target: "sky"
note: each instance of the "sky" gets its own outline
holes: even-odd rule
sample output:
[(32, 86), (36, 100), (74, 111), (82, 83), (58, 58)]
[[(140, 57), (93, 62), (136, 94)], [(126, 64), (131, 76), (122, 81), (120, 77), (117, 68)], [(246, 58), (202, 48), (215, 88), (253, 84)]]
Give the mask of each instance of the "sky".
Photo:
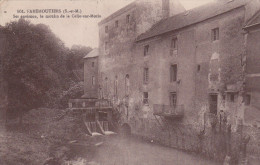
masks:
[[(93, 48), (98, 47), (98, 23), (104, 18), (123, 7), (134, 1), (132, 0), (69, 0), (7, 0), (0, 0), (0, 25), (4, 25), (11, 21), (17, 20), (19, 18), (12, 18), (17, 15), (17, 10), (23, 10), (27, 12), (27, 10), (38, 9), (61, 9), (62, 11), (66, 9), (69, 11), (79, 9), (77, 10), (81, 10), (82, 14), (87, 15), (92, 14), (102, 16), (99, 18), (71, 18), (67, 19), (57, 18), (53, 18), (45, 19), (47, 18), (29, 19), (34, 24), (42, 23), (48, 25), (55, 34), (64, 42), (66, 46), (70, 47), (73, 45), (80, 45), (89, 46)], [(179, 0), (186, 9), (190, 9), (199, 6), (210, 2), (214, 0)], [(21, 15), (26, 15), (29, 13), (26, 13)]]

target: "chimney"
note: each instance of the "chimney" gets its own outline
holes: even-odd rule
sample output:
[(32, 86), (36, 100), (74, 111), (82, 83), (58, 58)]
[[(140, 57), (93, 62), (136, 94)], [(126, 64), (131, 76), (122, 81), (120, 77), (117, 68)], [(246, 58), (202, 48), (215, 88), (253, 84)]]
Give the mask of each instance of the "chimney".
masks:
[(161, 0), (162, 6), (162, 17), (165, 18), (173, 16), (182, 12), (186, 11), (185, 9), (179, 1), (180, 0)]
[(162, 0), (162, 14), (163, 18), (165, 18), (169, 17), (170, 13), (170, 4), (169, 0)]

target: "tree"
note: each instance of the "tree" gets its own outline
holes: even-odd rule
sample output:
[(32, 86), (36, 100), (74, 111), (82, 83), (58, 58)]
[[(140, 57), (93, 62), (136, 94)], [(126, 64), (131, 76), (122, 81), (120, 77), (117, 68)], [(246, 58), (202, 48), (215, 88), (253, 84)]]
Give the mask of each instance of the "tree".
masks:
[(83, 57), (85, 57), (92, 49), (92, 48), (84, 46), (78, 45), (73, 45), (70, 50), (67, 58), (67, 67), (70, 71), (71, 70), (83, 69), (84, 65)]
[(8, 106), (7, 113), (11, 116), (15, 116), (19, 115), (21, 121), (24, 113), (32, 109), (40, 107), (44, 105), (57, 96), (60, 91), (68, 86), (66, 63), (66, 58), (67, 50), (61, 40), (54, 35), (47, 25), (39, 24), (35, 25), (26, 20), (20, 19), (20, 20), (8, 23), (3, 29), (3, 30), (7, 37), (8, 47), (7, 52), (5, 52), (4, 61), (4, 77), (8, 85)]

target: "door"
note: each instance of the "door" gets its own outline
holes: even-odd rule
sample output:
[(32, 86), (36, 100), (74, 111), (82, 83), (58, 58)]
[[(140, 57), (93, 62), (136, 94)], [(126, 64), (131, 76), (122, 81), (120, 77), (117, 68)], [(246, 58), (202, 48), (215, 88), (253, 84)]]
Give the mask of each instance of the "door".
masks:
[(216, 115), (217, 115), (217, 109), (218, 99), (218, 95), (216, 94), (210, 94), (209, 97), (209, 105), (210, 113), (212, 113)]

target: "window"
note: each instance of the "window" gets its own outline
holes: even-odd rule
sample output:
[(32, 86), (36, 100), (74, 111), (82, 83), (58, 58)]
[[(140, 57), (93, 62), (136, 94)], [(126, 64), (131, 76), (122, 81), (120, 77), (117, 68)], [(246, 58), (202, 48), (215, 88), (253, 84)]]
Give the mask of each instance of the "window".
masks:
[(115, 22), (115, 27), (117, 28), (119, 24), (119, 21), (117, 19)]
[(92, 63), (92, 67), (94, 67), (95, 63), (93, 61)]
[(105, 42), (105, 50), (108, 50), (108, 42)]
[(95, 78), (96, 77), (92, 76), (92, 84), (94, 87), (95, 83)]
[(118, 78), (119, 77), (115, 76), (114, 87), (114, 94), (117, 99), (118, 93)]
[(172, 37), (170, 48), (170, 55), (173, 55), (173, 52), (177, 50), (178, 42), (177, 38), (175, 36), (173, 39)]
[(129, 88), (130, 84), (129, 79), (129, 75), (127, 74), (125, 78), (125, 93), (127, 97), (129, 94)]
[(144, 84), (147, 84), (149, 80), (149, 68), (144, 68), (144, 76), (143, 74), (144, 78), (143, 76)]
[(130, 16), (129, 13), (126, 17), (126, 23), (130, 23)]
[(105, 33), (108, 33), (108, 26), (105, 26)]
[(177, 97), (176, 92), (171, 92), (170, 95), (170, 106), (175, 107), (176, 107), (177, 101)]
[(119, 77), (115, 76), (114, 87), (114, 94), (117, 99), (118, 91), (118, 82), (117, 78)]
[(220, 40), (219, 39), (219, 28), (214, 28), (216, 29), (212, 29), (212, 33), (211, 36), (212, 34), (211, 38), (212, 36), (212, 41)]
[(149, 103), (148, 98), (148, 92), (144, 92), (143, 95), (143, 104), (148, 104)]
[(197, 71), (199, 72), (201, 68), (201, 66), (199, 65), (197, 65)]
[(251, 101), (251, 95), (247, 94), (246, 96), (245, 94), (245, 105), (248, 105), (246, 106), (250, 105)]
[(149, 52), (149, 45), (146, 45), (144, 48), (144, 56), (147, 56)]
[(234, 102), (235, 100), (235, 94), (234, 93), (230, 93), (230, 102)]
[(217, 115), (217, 111), (218, 99), (218, 95), (216, 94), (210, 94), (209, 97), (209, 105), (210, 113)]
[(171, 41), (171, 49), (177, 49), (178, 43), (177, 37), (174, 37)]
[(170, 82), (174, 82), (177, 81), (177, 64), (173, 64), (175, 65), (171, 65), (170, 68)]
[(107, 97), (108, 95), (108, 78), (106, 76), (105, 78), (104, 91), (105, 96)]

